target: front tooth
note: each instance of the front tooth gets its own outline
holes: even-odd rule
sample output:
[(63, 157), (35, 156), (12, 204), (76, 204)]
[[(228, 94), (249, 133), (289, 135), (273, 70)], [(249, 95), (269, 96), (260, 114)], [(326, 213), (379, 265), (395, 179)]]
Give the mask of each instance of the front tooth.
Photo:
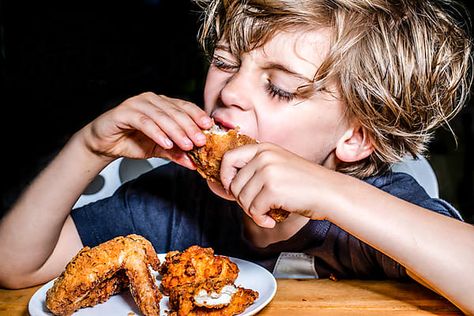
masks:
[(215, 134), (223, 134), (227, 133), (227, 129), (219, 125), (215, 124), (208, 130), (204, 132)]

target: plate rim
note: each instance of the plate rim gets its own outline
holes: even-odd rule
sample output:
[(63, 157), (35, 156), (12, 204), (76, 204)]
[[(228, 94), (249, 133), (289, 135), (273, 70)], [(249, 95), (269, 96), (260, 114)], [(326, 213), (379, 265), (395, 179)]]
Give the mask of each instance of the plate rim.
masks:
[[(264, 301), (260, 302), (258, 306), (254, 309), (248, 312), (244, 312), (237, 315), (242, 316), (251, 316), (256, 314), (268, 305), (273, 299), (276, 294), (277, 289), (278, 285), (276, 279), (271, 272), (262, 266), (256, 263), (243, 259), (231, 256), (226, 256), (232, 261), (236, 263), (240, 271), (239, 261), (243, 264), (248, 265), (254, 268), (254, 269), (258, 269), (260, 273), (264, 273), (269, 281), (272, 283), (268, 285), (271, 290), (268, 296)], [(28, 302), (28, 306), (27, 307), (29, 315), (34, 315), (38, 310), (33, 310), (35, 299), (39, 296), (44, 292), (44, 299), (47, 291), (53, 284), (57, 277), (45, 283), (39, 288), (37, 289)], [(159, 253), (158, 256), (160, 261), (164, 260), (165, 253)], [(43, 298), (42, 294), (38, 301), (42, 302)], [(246, 285), (236, 284), (238, 286), (244, 286)], [(163, 297), (167, 297), (164, 294)], [(260, 299), (260, 292), (259, 297)], [(52, 313), (49, 314), (53, 315)]]

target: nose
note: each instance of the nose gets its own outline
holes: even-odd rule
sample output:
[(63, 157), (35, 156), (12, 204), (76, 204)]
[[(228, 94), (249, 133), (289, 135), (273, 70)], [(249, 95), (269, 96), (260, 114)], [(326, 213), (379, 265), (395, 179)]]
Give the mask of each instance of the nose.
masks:
[(253, 107), (252, 102), (252, 95), (256, 85), (250, 76), (240, 71), (238, 71), (228, 78), (225, 84), (220, 93), (221, 100), (224, 105), (237, 107), (244, 111), (248, 111)]

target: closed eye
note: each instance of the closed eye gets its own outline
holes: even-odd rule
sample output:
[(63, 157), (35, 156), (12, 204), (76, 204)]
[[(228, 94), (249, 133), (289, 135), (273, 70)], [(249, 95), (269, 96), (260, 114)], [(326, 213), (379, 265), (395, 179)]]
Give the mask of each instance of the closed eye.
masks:
[(272, 98), (278, 98), (279, 101), (282, 101), (289, 102), (296, 98), (298, 94), (294, 92), (289, 92), (280, 88), (275, 85), (270, 81), (267, 81), (266, 85), (265, 86), (268, 93)]
[(220, 56), (218, 56), (214, 55), (211, 61), (211, 65), (223, 71), (234, 71), (239, 69), (240, 65), (240, 64), (233, 62), (230, 61)]

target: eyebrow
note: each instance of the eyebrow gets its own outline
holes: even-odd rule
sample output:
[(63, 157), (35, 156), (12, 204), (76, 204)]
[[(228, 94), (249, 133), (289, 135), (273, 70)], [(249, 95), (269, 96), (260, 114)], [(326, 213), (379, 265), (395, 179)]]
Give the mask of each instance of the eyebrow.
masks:
[[(274, 62), (270, 62), (265, 64), (265, 66), (261, 69), (268, 70), (274, 69), (282, 71), (290, 75), (298, 78), (309, 83), (313, 83), (313, 79), (310, 79), (299, 73), (290, 69), (287, 67), (281, 64)], [(224, 44), (218, 44), (215, 46), (215, 50), (221, 50), (229, 52), (230, 49), (228, 45)]]
[(308, 78), (305, 76), (293, 70), (292, 70), (285, 66), (281, 64), (273, 62), (269, 62), (268, 64), (267, 62), (263, 68), (263, 69), (267, 70), (272, 69), (274, 69), (282, 71), (292, 76), (296, 77), (305, 81), (309, 83), (310, 83), (314, 80)]

